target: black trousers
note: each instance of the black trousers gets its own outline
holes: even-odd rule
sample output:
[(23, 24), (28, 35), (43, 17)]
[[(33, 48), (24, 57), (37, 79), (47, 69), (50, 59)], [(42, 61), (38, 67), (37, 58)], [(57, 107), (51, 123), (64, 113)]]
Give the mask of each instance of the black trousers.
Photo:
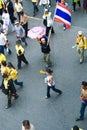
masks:
[[(73, 2), (73, 10), (76, 11), (76, 4), (77, 3)], [(79, 0), (77, 4), (80, 6), (78, 7), (81, 7), (81, 4)]]
[(20, 23), (20, 18), (21, 12), (17, 12), (18, 18)]
[(18, 56), (17, 55), (18, 63), (18, 69), (22, 68), (21, 67), (21, 63), (22, 61), (26, 64), (28, 64), (28, 62), (25, 57), (23, 53), (22, 55)]
[(25, 31), (25, 37), (27, 37), (28, 25), (28, 21), (26, 24), (22, 25)]
[(62, 93), (62, 91), (56, 88), (55, 89), (55, 85), (51, 86), (48, 86), (47, 84), (47, 97), (50, 97), (50, 89), (51, 89), (56, 92), (60, 94)]
[(53, 27), (49, 26), (51, 27), (46, 27), (46, 36), (49, 36), (49, 32), (51, 28), (51, 33), (54, 33), (54, 31)]
[(35, 2), (31, 2), (33, 3), (33, 7), (34, 11), (33, 10), (34, 16), (35, 14), (38, 10), (37, 3)]

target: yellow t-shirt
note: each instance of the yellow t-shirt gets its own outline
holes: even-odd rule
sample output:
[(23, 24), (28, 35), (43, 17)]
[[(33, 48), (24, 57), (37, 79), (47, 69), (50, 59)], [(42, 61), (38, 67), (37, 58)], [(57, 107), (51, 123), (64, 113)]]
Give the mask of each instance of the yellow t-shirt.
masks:
[(4, 85), (5, 89), (8, 89), (8, 78), (4, 79)]
[(6, 61), (6, 58), (4, 54), (0, 53), (0, 65), (2, 61)]
[(16, 80), (18, 76), (18, 73), (16, 69), (12, 68), (10, 69), (10, 73), (9, 77), (14, 80)]
[(5, 67), (1, 65), (1, 74), (4, 75), (2, 74), (7, 74), (9, 77), (10, 71), (10, 70), (7, 66)]
[(76, 38), (76, 43), (79, 43), (77, 45), (80, 49), (80, 47), (84, 47), (84, 49), (87, 49), (87, 41), (86, 37), (82, 35), (83, 36), (79, 36), (79, 34)]
[[(17, 45), (15, 46), (17, 55), (19, 56), (23, 54), (24, 54), (24, 47), (23, 49), (22, 45)], [(19, 49), (21, 52), (21, 54), (19, 54)]]
[(2, 0), (0, 0), (0, 9), (2, 9), (4, 4), (4, 1)]

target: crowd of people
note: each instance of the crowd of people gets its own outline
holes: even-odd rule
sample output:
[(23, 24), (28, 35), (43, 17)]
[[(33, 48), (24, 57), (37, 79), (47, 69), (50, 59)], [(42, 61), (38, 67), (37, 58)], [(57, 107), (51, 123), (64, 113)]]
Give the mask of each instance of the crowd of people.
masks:
[[(0, 21), (0, 70), (2, 77), (2, 82), (0, 86), (0, 88), (5, 95), (7, 95), (7, 104), (5, 108), (7, 109), (11, 107), (12, 103), (12, 96), (15, 100), (16, 99), (20, 96), (17, 93), (15, 86), (15, 84), (21, 86), (19, 87), (23, 87), (23, 81), (19, 82), (18, 79), (18, 70), (21, 69), (22, 65), (22, 62), (24, 62), (27, 66), (29, 63), (25, 56), (25, 51), (26, 51), (23, 45), (27, 46), (26, 37), (27, 39), (28, 23), (28, 16), (24, 13), (24, 9), (23, 4), (24, 1), (20, 0), (15, 0), (14, 3), (10, 0), (5, 0), (7, 1), (1, 0), (0, 1), (0, 14), (2, 19)], [(46, 34), (44, 35), (40, 38), (37, 37), (37, 42), (40, 44), (43, 55), (44, 62), (46, 63), (46, 69), (43, 73), (45, 76), (46, 74), (45, 82), (47, 85), (47, 93), (45, 97), (46, 99), (50, 98), (50, 89), (51, 89), (57, 93), (58, 93), (58, 96), (62, 94), (62, 91), (56, 88), (55, 89), (55, 84), (53, 74), (52, 76), (53, 71), (51, 67), (53, 66), (53, 64), (50, 57), (50, 51), (51, 51), (49, 42), (51, 33), (54, 34), (55, 34), (55, 32), (53, 26), (53, 21), (51, 17), (51, 13), (52, 14), (49, 10), (49, 9), (52, 5), (52, 4), (51, 0), (31, 0), (31, 1), (33, 5), (33, 16), (35, 17), (39, 10), (38, 4), (43, 7), (43, 17), (42, 15), (43, 21), (43, 25), (45, 26), (46, 30)], [(4, 50), (5, 49), (10, 56), (12, 52), (10, 48), (9, 47), (9, 39), (7, 39), (7, 35), (9, 35), (9, 29), (10, 27), (12, 32), (16, 31), (16, 40), (15, 49), (17, 57), (17, 70), (12, 63), (7, 60)], [(87, 44), (86, 37), (84, 36), (82, 31), (79, 31), (77, 36), (76, 39), (76, 43), (78, 52), (80, 55), (80, 63), (81, 65), (84, 61), (84, 50), (87, 49)], [(82, 120), (84, 119), (84, 115), (85, 109), (87, 105), (87, 83), (86, 81), (82, 81), (81, 87), (82, 91), (80, 96), (81, 102), (80, 116), (75, 120), (77, 121)], [(24, 120), (22, 124), (22, 130), (35, 130), (34, 126), (28, 121), (30, 120)], [(73, 11), (76, 11), (76, 4), (78, 4), (80, 8), (81, 6), (80, 0), (73, 0), (72, 7), (73, 5)], [(85, 0), (83, 0), (83, 11), (86, 12), (87, 12), (87, 1)], [(77, 126), (73, 126), (72, 130), (83, 130)], [(68, 3), (64, 0), (56, 0), (67, 6), (66, 3)], [(65, 31), (66, 28), (65, 23), (63, 26)], [(15, 17), (15, 13), (17, 13), (17, 16), (18, 18)]]

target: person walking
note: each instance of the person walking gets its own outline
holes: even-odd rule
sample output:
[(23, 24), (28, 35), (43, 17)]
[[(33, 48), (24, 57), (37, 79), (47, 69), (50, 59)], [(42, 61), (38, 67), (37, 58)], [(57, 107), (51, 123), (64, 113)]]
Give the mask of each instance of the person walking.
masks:
[(55, 83), (52, 73), (54, 72), (50, 69), (48, 67), (44, 73), (45, 74), (48, 76), (45, 78), (45, 83), (47, 83), (47, 95), (45, 97), (46, 99), (50, 98), (50, 89), (51, 89), (56, 92), (57, 92), (59, 96), (60, 95), (62, 94), (62, 91), (56, 88), (55, 87)]
[(84, 36), (82, 31), (78, 31), (78, 34), (76, 38), (77, 50), (80, 56), (80, 63), (81, 65), (84, 61), (84, 50), (87, 49), (87, 41), (85, 36)]
[(4, 54), (4, 49), (7, 49), (8, 54), (11, 54), (11, 50), (9, 49), (9, 45), (7, 37), (2, 33), (2, 30), (0, 30), (0, 52)]
[(25, 52), (23, 46), (22, 48), (21, 40), (17, 40), (16, 42), (16, 46), (15, 47), (18, 61), (18, 65), (17, 65), (19, 70), (20, 68), (21, 70), (21, 63), (22, 61), (26, 64), (28, 65), (28, 61), (26, 59), (24, 54)]
[(7, 0), (6, 7), (9, 14), (12, 25), (12, 29), (13, 29), (12, 31), (14, 31), (14, 22), (15, 22), (16, 18), (14, 15), (14, 8), (13, 4), (11, 0)]
[(44, 9), (44, 12), (46, 8), (47, 10), (49, 7), (50, 1), (48, 0), (40, 0), (39, 5), (41, 6), (42, 5)]
[(1, 66), (2, 61), (6, 61), (6, 56), (0, 52), (0, 68)]
[(80, 115), (77, 119), (76, 117), (76, 121), (84, 120), (84, 117), (85, 109), (87, 105), (87, 82), (86, 81), (82, 81), (81, 88), (82, 91), (81, 92), (80, 98), (81, 102)]
[(2, 17), (2, 12), (5, 6), (4, 0), (0, 0), (0, 14)]
[(18, 80), (18, 72), (11, 62), (7, 62), (9, 63), (7, 65), (10, 70), (10, 72), (9, 76), (13, 81), (15, 84), (20, 86), (23, 87), (23, 82), (21, 81), (20, 83)]
[(21, 24), (17, 21), (15, 22), (15, 26), (16, 36), (18, 40), (21, 40), (27, 47), (27, 44), (25, 36), (25, 31), (23, 27), (21, 26), (23, 25), (19, 25)]
[(29, 120), (24, 120), (22, 123), (22, 130), (35, 130), (34, 125), (29, 122)]
[(83, 12), (86, 13), (87, 13), (87, 0), (83, 0)]
[[(68, 7), (68, 3), (64, 0), (61, 0), (61, 4), (66, 5), (64, 6)], [(63, 24), (63, 29), (65, 32), (66, 28), (66, 24)]]
[(28, 25), (28, 16), (23, 12), (21, 12), (20, 18), (20, 22), (25, 31), (25, 37), (27, 38)]
[(10, 106), (11, 108), (12, 103), (11, 105), (11, 99), (13, 95), (14, 99), (17, 99), (18, 98), (18, 94), (16, 92), (15, 85), (14, 87), (13, 80), (8, 78), (10, 77), (6, 74), (4, 74), (3, 77), (2, 83), (0, 88), (5, 95), (7, 95), (7, 104), (5, 108), (8, 109)]
[(73, 5), (73, 11), (76, 11), (76, 4), (78, 4), (80, 8), (81, 6), (80, 0), (73, 0), (72, 7)]
[(48, 38), (49, 34), (49, 33), (51, 29), (51, 33), (54, 34), (53, 23), (53, 21), (51, 17), (51, 11), (50, 13), (48, 9), (45, 9), (45, 11), (43, 17), (43, 24), (45, 25), (46, 29), (46, 35)]
[(14, 27), (11, 22), (9, 14), (6, 9), (4, 9), (2, 14), (3, 26), (4, 34), (7, 35), (8, 34), (8, 30), (10, 26), (12, 30), (12, 32), (13, 32), (15, 28)]
[(7, 66), (7, 61), (3, 60), (1, 63), (1, 69), (0, 67), (1, 71), (1, 75), (4, 76), (2, 75), (7, 74), (9, 77), (10, 73), (10, 70)]
[(20, 23), (20, 15), (23, 10), (23, 7), (20, 2), (17, 1), (19, 0), (15, 0), (15, 10), (17, 13), (19, 21)]
[(38, 0), (32, 0), (33, 8), (33, 16), (34, 16), (37, 14), (35, 13), (39, 11), (37, 4), (38, 4)]
[(48, 38), (45, 36), (43, 36), (43, 37), (39, 39), (37, 37), (37, 39), (41, 46), (41, 52), (42, 50), (44, 60), (46, 64), (46, 67), (51, 67), (52, 65), (52, 63), (50, 59), (50, 53), (51, 49), (50, 51), (50, 46), (48, 42)]

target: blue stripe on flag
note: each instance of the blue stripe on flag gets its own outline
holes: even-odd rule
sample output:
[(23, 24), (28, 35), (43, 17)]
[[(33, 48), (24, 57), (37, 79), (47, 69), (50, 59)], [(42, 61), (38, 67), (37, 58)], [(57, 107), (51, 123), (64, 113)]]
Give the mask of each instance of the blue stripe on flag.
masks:
[(71, 16), (65, 12), (57, 8), (56, 11), (56, 15), (68, 21), (69, 22), (71, 22)]

